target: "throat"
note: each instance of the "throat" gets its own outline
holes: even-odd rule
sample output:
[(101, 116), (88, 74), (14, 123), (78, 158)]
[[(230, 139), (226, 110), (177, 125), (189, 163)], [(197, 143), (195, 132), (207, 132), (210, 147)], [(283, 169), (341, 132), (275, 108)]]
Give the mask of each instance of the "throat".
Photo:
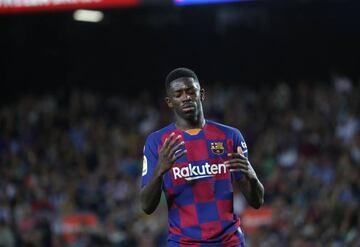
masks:
[(177, 128), (183, 131), (187, 131), (186, 132), (190, 131), (190, 133), (197, 132), (195, 131), (199, 132), (202, 129), (205, 124), (205, 119), (202, 117), (195, 121), (191, 121), (179, 118), (176, 119), (175, 124)]

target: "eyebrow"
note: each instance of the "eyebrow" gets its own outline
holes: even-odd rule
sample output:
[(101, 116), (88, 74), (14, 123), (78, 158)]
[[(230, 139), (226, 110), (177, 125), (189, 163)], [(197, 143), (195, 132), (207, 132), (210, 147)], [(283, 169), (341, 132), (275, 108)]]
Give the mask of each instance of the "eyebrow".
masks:
[(196, 90), (197, 88), (194, 86), (187, 86), (187, 87), (179, 89), (174, 89), (173, 91), (174, 93), (182, 91), (186, 91), (187, 90), (192, 89)]

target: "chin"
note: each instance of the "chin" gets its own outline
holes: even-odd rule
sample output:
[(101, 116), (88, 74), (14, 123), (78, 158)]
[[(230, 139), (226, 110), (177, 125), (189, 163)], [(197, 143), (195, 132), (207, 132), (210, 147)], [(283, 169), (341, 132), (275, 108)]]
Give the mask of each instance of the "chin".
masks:
[(185, 119), (190, 120), (191, 120), (195, 119), (197, 115), (195, 111), (191, 111), (193, 112), (182, 112), (181, 116)]
[(177, 115), (183, 119), (187, 120), (191, 120), (191, 121), (197, 118), (198, 113), (197, 110), (191, 111), (183, 111), (179, 109), (180, 110), (176, 111), (176, 115)]

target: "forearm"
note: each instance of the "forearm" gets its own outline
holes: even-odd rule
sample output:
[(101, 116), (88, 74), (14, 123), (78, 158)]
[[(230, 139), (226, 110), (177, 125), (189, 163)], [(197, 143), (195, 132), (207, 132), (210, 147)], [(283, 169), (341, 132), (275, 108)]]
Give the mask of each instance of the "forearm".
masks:
[(141, 189), (140, 196), (140, 200), (142, 209), (146, 214), (150, 214), (154, 212), (158, 205), (160, 200), (162, 189), (162, 181), (163, 183), (162, 175), (157, 171), (155, 171), (152, 178), (148, 184), (144, 187)]
[(240, 186), (243, 193), (249, 205), (257, 209), (261, 207), (262, 204), (263, 206), (264, 200), (264, 188), (258, 178), (247, 179), (243, 178), (240, 182)]

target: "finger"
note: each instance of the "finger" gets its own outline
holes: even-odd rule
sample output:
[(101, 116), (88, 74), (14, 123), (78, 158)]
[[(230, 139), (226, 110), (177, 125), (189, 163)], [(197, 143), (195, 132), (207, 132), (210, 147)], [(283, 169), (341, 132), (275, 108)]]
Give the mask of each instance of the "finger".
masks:
[(173, 157), (171, 161), (173, 163), (174, 162), (181, 157), (188, 151), (186, 150), (182, 150), (177, 152), (173, 155)]
[(162, 148), (167, 148), (168, 145), (170, 141), (171, 141), (175, 134), (173, 131), (165, 140), (163, 144)]
[(224, 162), (225, 166), (226, 164), (239, 163), (244, 164), (248, 164), (248, 161), (244, 159), (240, 159), (241, 158), (237, 159), (234, 159), (228, 160)]
[(240, 158), (241, 156), (241, 154), (237, 153), (228, 153), (228, 156), (231, 157), (235, 157)]
[(169, 149), (172, 149), (177, 142), (181, 139), (181, 135), (177, 135), (176, 138), (172, 138), (172, 139), (169, 143), (168, 145)]
[(244, 156), (244, 154), (241, 147), (239, 145), (237, 148), (237, 153), (242, 154), (240, 155)]
[(173, 143), (177, 141), (178, 139), (179, 138), (175, 138), (175, 133), (173, 132), (168, 138), (168, 139), (167, 143), (163, 145), (165, 150), (165, 152), (169, 152), (169, 149), (172, 147)]
[(245, 174), (249, 174), (247, 173), (249, 172), (243, 169), (229, 169), (230, 172), (241, 172)]
[(228, 153), (228, 156), (234, 158), (238, 158), (247, 159), (243, 154), (237, 153)]
[(237, 164), (229, 164), (225, 166), (229, 169), (243, 169), (248, 170), (249, 168), (247, 165), (239, 163), (235, 163)]
[(239, 165), (230, 165), (232, 166), (227, 166), (227, 169), (231, 171), (233, 170), (236, 171), (241, 171), (245, 173), (248, 173), (250, 170), (248, 167)]
[(248, 163), (240, 162), (229, 162), (231, 163), (227, 162), (227, 163), (224, 162), (225, 165), (228, 169), (233, 168), (239, 168), (241, 167), (247, 169), (248, 167)]
[(245, 162), (242, 160), (238, 161), (230, 161), (230, 162), (228, 161), (224, 162), (225, 166), (228, 168), (240, 168), (240, 167), (248, 169), (249, 165), (248, 162), (245, 161)]
[(230, 172), (234, 172), (243, 171), (241, 169), (229, 169)]
[(180, 151), (180, 148), (184, 145), (184, 141), (183, 141), (179, 143), (175, 146), (171, 148), (169, 153), (169, 157), (172, 157), (176, 152)]

